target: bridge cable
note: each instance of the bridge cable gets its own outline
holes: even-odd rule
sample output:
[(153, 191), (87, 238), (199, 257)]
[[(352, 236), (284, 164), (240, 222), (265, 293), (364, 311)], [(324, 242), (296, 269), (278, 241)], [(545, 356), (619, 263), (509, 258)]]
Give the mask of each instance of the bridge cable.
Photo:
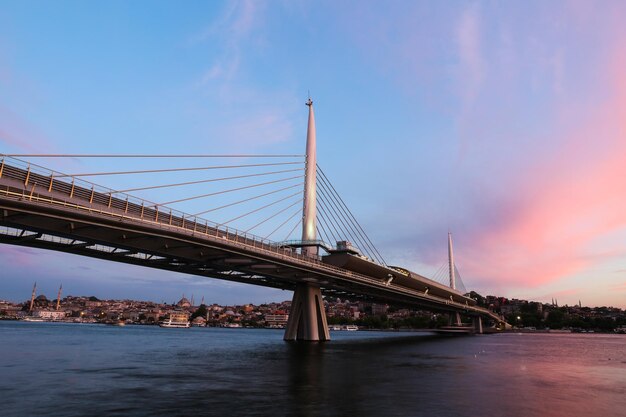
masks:
[(300, 219), (293, 228), (290, 232), (286, 237), (284, 240), (284, 241), (288, 241), (290, 236), (291, 236), (298, 226), (301, 225), (302, 221), (302, 219)]
[(331, 200), (326, 197), (324, 187), (319, 187), (322, 204), (326, 207), (328, 213), (330, 213), (329, 218), (332, 218), (337, 226), (341, 231), (341, 233), (345, 236), (344, 239), (352, 240), (352, 236), (349, 232), (347, 227), (345, 223), (336, 209)]
[(269, 234), (266, 237), (265, 235), (265, 239), (269, 239), (272, 235), (280, 229), (287, 223), (293, 219), (293, 217), (294, 217), (300, 213), (301, 213), (301, 210), (299, 208), (296, 212), (282, 223)]
[[(335, 231), (339, 236), (339, 238), (335, 238), (335, 242), (343, 240), (347, 240), (352, 242), (356, 244), (360, 247), (365, 248), (365, 254), (369, 256), (371, 254), (367, 251), (367, 247), (362, 246), (362, 242), (357, 237), (353, 235), (349, 232), (348, 228), (343, 221), (345, 218), (341, 222), (337, 218), (341, 219), (340, 214), (333, 210), (331, 205), (331, 210), (328, 209), (327, 205), (328, 203), (322, 198), (320, 198), (321, 205), (320, 206), (321, 210), (320, 214), (324, 215), (325, 211), (330, 211), (332, 216), (328, 217), (332, 220), (328, 223), (335, 229)], [(341, 228), (341, 233), (336, 230), (335, 223), (340, 230)], [(346, 229), (345, 231), (341, 226), (342, 224)], [(344, 236), (343, 239), (341, 237), (343, 232)]]
[[(375, 254), (371, 253), (371, 249), (367, 243), (362, 240), (359, 236), (355, 234), (354, 227), (352, 226), (353, 222), (345, 216), (345, 212), (343, 213), (340, 211), (337, 203), (335, 199), (330, 199), (326, 197), (330, 202), (336, 214), (338, 218), (342, 219), (342, 223), (346, 229), (346, 234), (348, 234), (352, 242), (357, 244), (360, 249), (367, 255), (371, 258), (376, 259), (377, 262), (382, 262), (378, 259), (377, 259)], [(321, 188), (323, 194), (330, 194), (332, 198), (331, 192), (323, 181), (319, 184), (321, 185), (320, 190)]]
[(282, 209), (276, 213), (269, 217), (258, 223), (252, 227), (244, 231), (247, 233), (259, 226), (265, 223), (275, 217), (281, 214), (287, 210), (291, 208), (297, 204), (302, 202), (305, 198), (301, 198), (290, 205)]
[(217, 178), (186, 182), (169, 184), (134, 188), (116, 191), (116, 193), (124, 193), (147, 190), (173, 187), (191, 185), (213, 182), (224, 181), (228, 180), (270, 175), (277, 174), (299, 171), (303, 171), (303, 168), (298, 168), (296, 169), (275, 171), (263, 173), (251, 174), (236, 176)]
[(335, 189), (332, 184), (318, 164), (317, 168), (321, 175), (322, 182), (326, 181), (333, 191), (348, 213), (365, 237), (381, 260), (383, 265), (386, 265), (382, 256), (375, 246), (371, 241), (369, 237), (353, 214), (340, 196)]
[(298, 192), (285, 197), (280, 199), (273, 202), (260, 207), (246, 213), (233, 218), (227, 221), (223, 222), (222, 222), (217, 226), (224, 226), (236, 220), (246, 217), (251, 214), (258, 212), (264, 209), (277, 204), (281, 202), (290, 198), (291, 198), (302, 193)]
[(247, 202), (269, 195), (273, 194), (290, 189), (302, 186), (305, 184), (302, 182), (297, 184), (269, 192), (258, 195), (248, 198), (224, 205), (194, 214), (192, 216), (198, 216), (225, 208), (230, 207)]
[(456, 286), (458, 288), (455, 288), (463, 293), (467, 293), (467, 291), (461, 277), (460, 273), (457, 268), (455, 264), (454, 266), (455, 270)]
[(306, 157), (305, 155), (291, 154), (234, 154), (230, 155), (220, 154), (0, 154), (3, 156), (15, 158), (27, 157), (32, 158), (288, 158)]
[(323, 192), (320, 187), (320, 192), (319, 196), (320, 206), (321, 211), (325, 214), (336, 233), (340, 241), (343, 235), (343, 240), (350, 239), (349, 234), (342, 228), (339, 220), (337, 220), (337, 216), (335, 212), (332, 208), (328, 206), (326, 201), (323, 196)]
[(328, 245), (332, 247), (334, 247), (333, 243), (332, 245), (332, 240), (330, 240), (327, 232), (322, 224), (318, 221), (317, 224), (317, 228), (318, 236), (320, 236), (322, 241)]
[(340, 211), (338, 204), (332, 196), (331, 192), (323, 182), (321, 182), (319, 187), (324, 197), (326, 193), (331, 194), (331, 198), (326, 197), (326, 199), (330, 201), (330, 205), (333, 207), (333, 211), (345, 229), (344, 233), (347, 235), (352, 242), (357, 244), (363, 252), (371, 258), (384, 265), (384, 262), (376, 256), (376, 253), (372, 251), (371, 247), (358, 236), (354, 230), (353, 223), (345, 214)]
[(301, 162), (283, 162), (281, 163), (251, 164), (233, 165), (227, 165), (181, 168), (159, 169), (144, 170), (128, 171), (106, 172), (91, 173), (67, 174), (56, 175), (55, 178), (74, 177), (100, 176), (123, 175), (139, 174), (172, 172), (193, 171), (223, 169), (245, 168), (256, 167), (278, 166), (304, 164)]
[(334, 192), (335, 195), (347, 213), (352, 219), (360, 231), (366, 240), (370, 243), (371, 247), (376, 253), (382, 262), (383, 265), (386, 265), (382, 256), (371, 241), (369, 237), (343, 200), (330, 181), (324, 173), (322, 169), (318, 165), (318, 169), (321, 175), (322, 181), (327, 183)]
[[(328, 226), (328, 230), (331, 236), (332, 236), (332, 240), (330, 243), (336, 244), (337, 240), (341, 240), (340, 236), (335, 227), (332, 223), (330, 225), (329, 223), (326, 219), (325, 210), (324, 206), (321, 204), (317, 207), (319, 207), (318, 214), (319, 214), (322, 221), (321, 224), (323, 223), (325, 225), (325, 229), (327, 225)], [(339, 235), (338, 239), (333, 232), (333, 230)], [(321, 200), (317, 200), (320, 201), (321, 203)]]
[(238, 191), (262, 186), (277, 183), (291, 180), (304, 177), (302, 175), (296, 176), (267, 182), (246, 186), (245, 186), (227, 190), (200, 195), (184, 198), (162, 203), (158, 205), (162, 205), (161, 206), (198, 199)]
[(446, 262), (441, 265), (437, 270), (431, 279), (443, 285), (449, 286), (449, 272), (448, 263)]
[[(331, 246), (335, 246), (333, 245), (332, 244), (332, 240), (330, 240), (328, 234), (323, 225), (320, 221), (318, 216), (316, 216), (316, 221), (318, 236), (321, 236), (323, 241), (326, 243), (331, 244)], [(323, 238), (322, 236), (323, 233)]]
[[(342, 225), (345, 227), (347, 236), (351, 242), (355, 243), (366, 255), (380, 263), (382, 262), (378, 259), (377, 260), (375, 253), (372, 253), (371, 248), (358, 236), (354, 230), (353, 223), (343, 214), (339, 211), (336, 203), (332, 200), (330, 200), (333, 211), (336, 215), (341, 221)], [(321, 185), (322, 194), (330, 193), (322, 183)]]

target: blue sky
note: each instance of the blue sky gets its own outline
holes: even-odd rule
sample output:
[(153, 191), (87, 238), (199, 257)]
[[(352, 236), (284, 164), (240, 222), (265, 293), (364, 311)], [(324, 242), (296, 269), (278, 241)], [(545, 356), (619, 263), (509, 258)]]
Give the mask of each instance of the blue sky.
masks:
[[(623, 163), (623, 129), (626, 89), (621, 76), (626, 68), (623, 20), (626, 10), (621, 2), (603, 2), (602, 7), (586, 1), (505, 3), (493, 2), (208, 2), (70, 2), (0, 1), (0, 153), (261, 153), (300, 154), (304, 152), (307, 112), (304, 103), (309, 92), (315, 101), (319, 163), (389, 263), (430, 275), (445, 261), (447, 230), (454, 232), (457, 263), (467, 287), (485, 293), (547, 301), (556, 296), (561, 303), (626, 306), (626, 264), (623, 245), (626, 229)], [(289, 299), (289, 293), (108, 263), (73, 256), (0, 246), (0, 258), (7, 267), (0, 283), (0, 299), (27, 299), (33, 280), (51, 297), (62, 280), (67, 293), (174, 301), (183, 293), (225, 304)], [(38, 163), (69, 172), (107, 170), (120, 166), (118, 161), (54, 160)], [(120, 178), (95, 179), (104, 186), (121, 187)]]

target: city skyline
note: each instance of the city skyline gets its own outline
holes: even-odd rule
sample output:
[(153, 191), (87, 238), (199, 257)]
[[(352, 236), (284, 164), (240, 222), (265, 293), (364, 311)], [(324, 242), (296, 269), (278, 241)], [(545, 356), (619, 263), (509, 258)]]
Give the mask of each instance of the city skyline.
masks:
[[(204, 153), (304, 153), (307, 114), (304, 104), (309, 91), (316, 105), (319, 162), (388, 262), (430, 276), (445, 262), (447, 230), (454, 232), (456, 261), (467, 287), (480, 293), (547, 302), (556, 297), (561, 304), (626, 307), (625, 219), (623, 118), (626, 105), (626, 86), (622, 79), (626, 62), (620, 41), (626, 33), (620, 22), (626, 5), (606, 1), (601, 9), (585, 2), (531, 3), (527, 5), (396, 3), (385, 6), (375, 3), (271, 3), (245, 2), (189, 2), (184, 10), (164, 2), (154, 2), (146, 15), (144, 3), (97, 5), (68, 2), (38, 5), (37, 14), (29, 4), (4, 3), (0, 8), (0, 153), (172, 153), (179, 148)], [(44, 293), (56, 294), (60, 282), (82, 294), (99, 293), (110, 299), (148, 297), (152, 300), (173, 300), (194, 292), (224, 304), (289, 300), (292, 293), (2, 244), (0, 255), (5, 270), (0, 285), (0, 298), (24, 299), (36, 280)], [(86, 166), (84, 161), (53, 161), (60, 170)]]

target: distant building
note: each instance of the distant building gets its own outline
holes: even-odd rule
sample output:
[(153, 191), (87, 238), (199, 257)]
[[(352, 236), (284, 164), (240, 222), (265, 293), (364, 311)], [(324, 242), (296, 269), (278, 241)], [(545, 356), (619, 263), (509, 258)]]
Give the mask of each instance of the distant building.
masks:
[(278, 312), (275, 314), (266, 314), (265, 317), (266, 326), (271, 327), (275, 327), (284, 328), (288, 322), (289, 314), (283, 313), (278, 313)]
[(64, 311), (50, 310), (34, 310), (32, 316), (41, 318), (45, 320), (60, 320), (65, 318), (66, 316), (66, 312)]
[(184, 322), (189, 321), (189, 316), (188, 312), (180, 311), (173, 311), (169, 313), (169, 317), (171, 321), (178, 322)]
[(191, 302), (186, 298), (183, 296), (178, 302), (176, 305), (181, 308), (187, 308), (191, 307)]
[(387, 314), (388, 310), (388, 305), (384, 304), (372, 304), (372, 314), (375, 315), (382, 315)]

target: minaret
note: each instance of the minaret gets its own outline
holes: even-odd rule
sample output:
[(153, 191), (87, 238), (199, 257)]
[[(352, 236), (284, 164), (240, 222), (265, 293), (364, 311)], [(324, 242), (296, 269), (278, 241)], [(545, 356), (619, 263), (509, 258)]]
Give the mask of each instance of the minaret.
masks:
[[(304, 191), (302, 240), (303, 242), (316, 240), (316, 139), (316, 133), (313, 103), (310, 97), (306, 103), (309, 108), (305, 167), (305, 180)], [(317, 246), (305, 246), (301, 249), (303, 254), (311, 256), (315, 256), (319, 253)]]
[(452, 239), (451, 232), (449, 232), (448, 235), (448, 244), (449, 266), (449, 272), (450, 288), (455, 289), (456, 289), (456, 281), (454, 263), (454, 259)]
[(201, 303), (201, 305), (204, 305), (205, 304), (204, 297), (205, 296), (202, 296)]
[(192, 308), (194, 305), (194, 295), (192, 292), (191, 302), (190, 303)]
[(32, 313), (34, 305), (34, 303), (36, 292), (36, 282), (35, 282), (33, 287), (30, 304), (29, 311), (30, 312)]
[(56, 310), (58, 311), (60, 307), (60, 302), (62, 290), (62, 283), (59, 288), (57, 297)]

